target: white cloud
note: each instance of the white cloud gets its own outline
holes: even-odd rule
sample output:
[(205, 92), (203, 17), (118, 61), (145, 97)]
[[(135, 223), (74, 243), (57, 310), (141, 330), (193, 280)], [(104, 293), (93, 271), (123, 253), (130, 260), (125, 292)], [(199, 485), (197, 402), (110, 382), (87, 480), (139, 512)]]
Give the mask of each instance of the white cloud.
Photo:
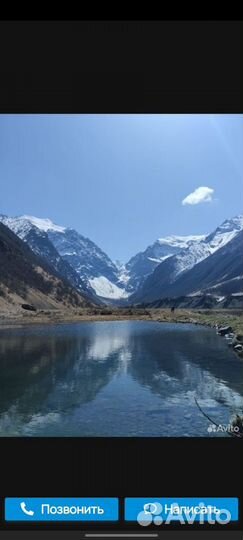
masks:
[(182, 201), (182, 205), (194, 205), (207, 202), (211, 202), (213, 200), (212, 198), (214, 191), (214, 189), (205, 186), (201, 186), (201, 187), (196, 188), (193, 192), (186, 196)]

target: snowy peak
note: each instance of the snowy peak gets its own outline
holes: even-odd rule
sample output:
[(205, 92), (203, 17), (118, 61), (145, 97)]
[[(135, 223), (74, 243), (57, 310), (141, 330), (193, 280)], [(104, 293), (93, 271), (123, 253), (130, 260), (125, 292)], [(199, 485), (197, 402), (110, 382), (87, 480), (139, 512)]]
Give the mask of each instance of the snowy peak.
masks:
[(163, 238), (159, 238), (157, 241), (161, 246), (164, 245), (169, 245), (169, 246), (178, 248), (182, 249), (186, 248), (190, 245), (195, 242), (199, 242), (205, 239), (207, 235), (199, 235), (179, 236), (172, 235)]
[(9, 228), (17, 235), (22, 239), (26, 238), (25, 237), (31, 229), (32, 228), (32, 224), (26, 219), (22, 216), (18, 217), (9, 217), (5, 215), (0, 215), (0, 221)]
[(237, 217), (224, 221), (215, 231), (203, 238), (197, 242), (188, 243), (187, 249), (181, 251), (178, 255), (175, 275), (190, 269), (195, 265), (214, 253), (219, 249), (226, 245), (229, 242), (243, 229), (243, 216), (237, 216)]
[(175, 258), (174, 272), (171, 276), (173, 280), (181, 273), (189, 270), (197, 264), (216, 252), (216, 251), (224, 246), (234, 238), (243, 228), (243, 216), (239, 216), (225, 221), (213, 232), (197, 242), (189, 242), (186, 249), (182, 250)]
[(54, 224), (51, 220), (47, 218), (43, 219), (32, 216), (25, 215), (14, 217), (9, 217), (4, 215), (0, 215), (0, 221), (10, 228), (10, 229), (22, 239), (26, 238), (25, 237), (33, 227), (43, 232), (47, 232), (51, 230), (60, 232), (64, 233), (66, 229), (64, 227)]
[(132, 258), (130, 260), (126, 265), (126, 288), (132, 292), (136, 291), (142, 285), (146, 279), (155, 269), (159, 265), (169, 258), (178, 254), (183, 250), (188, 250), (191, 246), (200, 244), (206, 237), (205, 235), (194, 235), (186, 236), (172, 235), (157, 239), (152, 245), (147, 247), (145, 251), (139, 253)]
[(40, 230), (46, 232), (53, 230), (52, 231), (63, 233), (65, 232), (66, 228), (55, 224), (48, 218), (39, 218), (34, 216), (24, 215), (17, 219), (21, 220), (26, 221), (30, 224), (36, 227)]
[(210, 247), (211, 254), (213, 253), (218, 249), (224, 246), (236, 236), (243, 228), (243, 216), (241, 215), (233, 218), (225, 220), (219, 227), (217, 227), (215, 231), (207, 236), (205, 241)]
[[(137, 292), (136, 300), (144, 301), (149, 298), (157, 299), (166, 296), (180, 294), (184, 294), (183, 289), (187, 281), (187, 276), (191, 275), (193, 269), (193, 276), (197, 276), (198, 282), (195, 278), (194, 290), (201, 290), (200, 278), (201, 274), (196, 270), (199, 268), (211, 268), (207, 261), (211, 262), (211, 257), (214, 257), (213, 261), (220, 260), (221, 267), (225, 264), (229, 264), (231, 246), (239, 245), (242, 238), (243, 224), (243, 217), (239, 216), (232, 219), (224, 221), (215, 231), (204, 238), (194, 242), (189, 242), (186, 248), (182, 249), (172, 256), (161, 262), (147, 278)], [(224, 253), (222, 259), (215, 259), (216, 252)], [(200, 266), (205, 260), (205, 266)], [(184, 285), (179, 289), (179, 283)], [(190, 282), (188, 285), (188, 291), (190, 291)], [(225, 252), (226, 261), (223, 261)]]
[(233, 230), (237, 230), (239, 231), (243, 229), (243, 215), (238, 215), (240, 216), (236, 216), (230, 219), (225, 220), (222, 224), (218, 229), (224, 230), (227, 231)]

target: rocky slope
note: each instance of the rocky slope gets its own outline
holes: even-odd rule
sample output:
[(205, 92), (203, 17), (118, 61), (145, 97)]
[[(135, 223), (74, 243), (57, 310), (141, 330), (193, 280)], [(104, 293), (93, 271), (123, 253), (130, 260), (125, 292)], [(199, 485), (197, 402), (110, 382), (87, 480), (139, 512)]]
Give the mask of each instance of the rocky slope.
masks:
[(86, 298), (79, 293), (72, 287), (40, 257), (34, 254), (32, 250), (6, 226), (0, 223), (0, 264), (1, 268), (0, 279), (0, 299), (1, 311), (14, 310), (24, 304), (32, 304), (35, 308), (40, 309), (71, 307), (84, 307), (90, 305)]

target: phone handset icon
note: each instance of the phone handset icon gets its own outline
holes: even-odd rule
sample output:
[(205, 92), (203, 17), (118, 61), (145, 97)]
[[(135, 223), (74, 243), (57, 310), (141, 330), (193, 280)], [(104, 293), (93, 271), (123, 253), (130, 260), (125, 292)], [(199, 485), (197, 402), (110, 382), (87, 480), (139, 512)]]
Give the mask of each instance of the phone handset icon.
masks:
[(20, 505), (21, 509), (23, 512), (25, 514), (29, 516), (34, 516), (34, 511), (30, 510), (27, 510), (26, 505), (26, 503), (25, 502), (21, 502)]

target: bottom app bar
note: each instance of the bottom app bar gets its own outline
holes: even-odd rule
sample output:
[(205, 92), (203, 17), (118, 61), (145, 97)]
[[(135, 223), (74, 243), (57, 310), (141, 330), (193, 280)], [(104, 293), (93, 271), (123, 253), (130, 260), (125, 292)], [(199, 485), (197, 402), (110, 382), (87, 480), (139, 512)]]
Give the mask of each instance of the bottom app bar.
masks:
[[(235, 498), (125, 498), (125, 513), (124, 517), (126, 522), (135, 522), (142, 526), (170, 524), (176, 521), (185, 524), (215, 524), (226, 525), (239, 520), (239, 500)], [(5, 498), (5, 522), (106, 522), (115, 522), (119, 520), (119, 498)]]

